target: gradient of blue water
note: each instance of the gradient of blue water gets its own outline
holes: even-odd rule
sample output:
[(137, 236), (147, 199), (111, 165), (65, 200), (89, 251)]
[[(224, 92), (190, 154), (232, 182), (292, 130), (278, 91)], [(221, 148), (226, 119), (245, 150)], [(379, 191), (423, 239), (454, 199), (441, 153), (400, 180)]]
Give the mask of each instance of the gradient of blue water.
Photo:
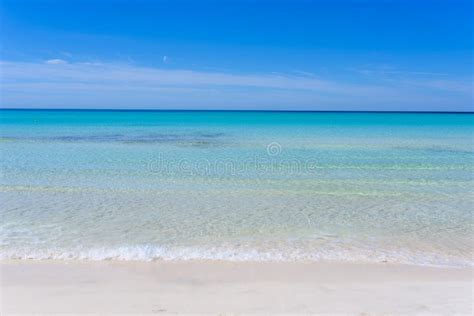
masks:
[(466, 114), (348, 113), (335, 113), (176, 111), (68, 111), (0, 110), (2, 175), (1, 180), (1, 246), (3, 258), (43, 258), (152, 260), (157, 259), (293, 260), (383, 261), (439, 265), (463, 265), (472, 263), (472, 224), (474, 149), (473, 143), (474, 115)]

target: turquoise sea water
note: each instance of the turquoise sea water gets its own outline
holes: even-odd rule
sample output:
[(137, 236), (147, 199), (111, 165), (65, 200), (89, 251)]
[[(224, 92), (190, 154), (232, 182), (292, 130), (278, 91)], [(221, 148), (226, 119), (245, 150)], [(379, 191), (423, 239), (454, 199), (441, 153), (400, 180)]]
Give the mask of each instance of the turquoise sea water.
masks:
[(153, 260), (194, 259), (300, 261), (332, 260), (358, 262), (394, 262), (429, 265), (473, 265), (473, 226), (474, 114), (454, 114), (348, 113), (115, 111), (0, 110), (1, 177), (0, 182), (0, 253), (2, 259), (26, 259)]

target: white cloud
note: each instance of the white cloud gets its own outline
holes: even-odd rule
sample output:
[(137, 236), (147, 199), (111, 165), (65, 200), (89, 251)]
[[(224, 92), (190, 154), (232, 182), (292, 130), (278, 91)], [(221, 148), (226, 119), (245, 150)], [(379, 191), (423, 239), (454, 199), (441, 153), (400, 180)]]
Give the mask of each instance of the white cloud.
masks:
[(53, 65), (56, 65), (67, 64), (68, 62), (64, 60), (60, 59), (49, 59), (51, 60), (47, 60), (46, 59), (45, 64)]
[(385, 87), (378, 86), (351, 84), (326, 80), (299, 75), (271, 74), (236, 74), (220, 72), (210, 72), (187, 70), (173, 70), (145, 67), (140, 67), (128, 64), (84, 63), (66, 63), (54, 61), (44, 64), (12, 62), (1, 62), (5, 80), (27, 81), (50, 82), (55, 82), (63, 84), (82, 83), (93, 85), (97, 83), (115, 85), (120, 84), (148, 86), (188, 86), (207, 87), (211, 86), (242, 87), (261, 89), (276, 89), (317, 91), (325, 93), (334, 93), (348, 95), (363, 94), (371, 92), (387, 91)]
[(214, 71), (175, 70), (136, 66), (129, 64), (95, 63), (68, 63), (62, 60), (50, 60), (44, 63), (0, 62), (2, 94), (3, 94), (2, 106), (74, 107), (181, 108), (218, 108), (288, 109), (387, 110), (407, 110), (424, 109), (429, 104), (431, 110), (446, 110), (467, 109), (472, 99), (472, 81), (464, 80), (423, 81), (419, 80), (376, 80), (368, 81), (352, 77), (347, 80), (328, 80), (305, 72), (285, 74), (278, 73), (260, 74), (238, 74)]
[(452, 92), (471, 93), (474, 91), (474, 87), (472, 81), (470, 84), (463, 81), (445, 80), (441, 80), (409, 80), (401, 81), (406, 84), (417, 86), (429, 88), (437, 90), (443, 90)]

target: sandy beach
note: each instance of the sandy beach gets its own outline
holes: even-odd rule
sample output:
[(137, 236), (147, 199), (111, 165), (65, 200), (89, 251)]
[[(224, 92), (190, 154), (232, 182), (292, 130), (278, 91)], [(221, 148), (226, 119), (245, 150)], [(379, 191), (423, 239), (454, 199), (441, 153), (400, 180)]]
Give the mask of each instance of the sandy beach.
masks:
[(130, 314), (145, 313), (169, 314), (200, 313), (220, 314), (225, 313), (250, 314), (289, 313), (344, 314), (422, 314), (471, 315), (473, 310), (472, 289), (473, 274), (471, 268), (437, 268), (403, 265), (377, 264), (307, 263), (193, 262), (109, 262), (5, 261), (1, 263), (1, 314), (38, 313), (42, 314), (61, 313), (126, 313)]

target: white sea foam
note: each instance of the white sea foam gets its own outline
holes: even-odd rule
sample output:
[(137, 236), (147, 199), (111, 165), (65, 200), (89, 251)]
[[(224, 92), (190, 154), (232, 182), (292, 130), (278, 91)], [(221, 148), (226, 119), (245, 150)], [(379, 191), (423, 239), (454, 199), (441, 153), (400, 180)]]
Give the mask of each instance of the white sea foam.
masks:
[(232, 248), (220, 247), (167, 247), (151, 245), (137, 245), (135, 246), (124, 246), (113, 248), (103, 248), (66, 250), (54, 249), (28, 251), (24, 250), (7, 250), (0, 253), (0, 260), (73, 260), (96, 261), (112, 260), (123, 261), (153, 261), (157, 260), (172, 261), (206, 260), (215, 261), (250, 262), (321, 262), (330, 261), (360, 263), (392, 263), (444, 267), (455, 267), (474, 266), (474, 262), (468, 258), (444, 256), (434, 253), (413, 253), (405, 250), (395, 251), (386, 251), (379, 249), (372, 251), (357, 249), (321, 249), (310, 253), (300, 249), (272, 249), (266, 250), (252, 249), (248, 247), (236, 247)]

